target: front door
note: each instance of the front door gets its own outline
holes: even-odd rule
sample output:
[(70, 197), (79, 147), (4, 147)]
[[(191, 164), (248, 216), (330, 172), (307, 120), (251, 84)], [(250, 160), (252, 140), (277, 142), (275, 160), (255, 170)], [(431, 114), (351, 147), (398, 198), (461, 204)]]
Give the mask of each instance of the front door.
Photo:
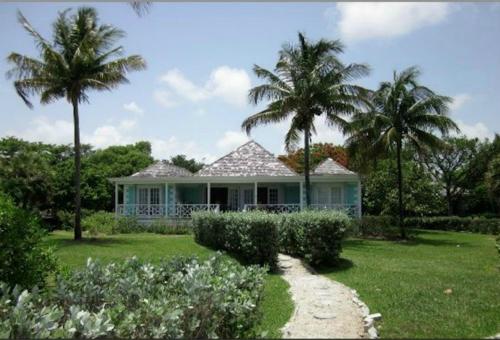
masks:
[(211, 188), (211, 195), (210, 200), (211, 204), (218, 204), (220, 205), (220, 209), (223, 210), (223, 211), (227, 209), (228, 199), (228, 188), (219, 188), (215, 187), (217, 188)]
[(267, 187), (259, 187), (257, 191), (257, 204), (268, 204), (268, 192)]

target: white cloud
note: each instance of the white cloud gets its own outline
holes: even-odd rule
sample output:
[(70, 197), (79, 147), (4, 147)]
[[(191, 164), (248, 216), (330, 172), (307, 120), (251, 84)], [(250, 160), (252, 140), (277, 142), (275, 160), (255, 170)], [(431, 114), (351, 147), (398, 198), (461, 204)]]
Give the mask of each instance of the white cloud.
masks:
[(159, 159), (168, 159), (172, 156), (180, 154), (184, 154), (189, 158), (194, 158), (205, 163), (209, 163), (213, 162), (216, 158), (215, 156), (209, 153), (205, 153), (201, 151), (199, 145), (194, 141), (180, 141), (177, 137), (173, 136), (165, 140), (163, 139), (151, 139), (152, 150), (152, 154), (154, 158)]
[(460, 120), (455, 120), (462, 134), (470, 138), (476, 138), (483, 139), (487, 138), (492, 139), (494, 138), (494, 133), (488, 129), (488, 128), (484, 123), (480, 122), (473, 124), (468, 124)]
[(223, 136), (217, 141), (216, 146), (222, 151), (226, 151), (224, 152), (230, 151), (245, 143), (250, 140), (249, 139), (249, 138), (245, 133), (237, 131), (226, 131)]
[(165, 108), (171, 108), (176, 106), (177, 105), (176, 100), (175, 102), (172, 95), (169, 91), (161, 90), (155, 90), (153, 93), (153, 99), (159, 104)]
[(138, 115), (142, 115), (144, 114), (144, 110), (133, 101), (131, 102), (123, 105), (123, 108), (127, 111), (138, 114)]
[(450, 105), (450, 110), (453, 112), (458, 110), (463, 107), (466, 103), (470, 101), (472, 98), (469, 94), (465, 93), (461, 93), (463, 94), (458, 94), (452, 97), (453, 102)]
[(241, 69), (233, 68), (226, 66), (220, 66), (212, 71), (208, 80), (202, 85), (197, 85), (188, 79), (180, 70), (176, 69), (170, 70), (161, 77), (160, 82), (166, 84), (169, 90), (178, 96), (189, 101), (196, 102), (202, 101), (214, 98), (219, 98), (228, 103), (233, 105), (242, 107), (247, 104), (247, 96), (248, 92), (251, 87), (251, 81), (249, 76), (245, 70)]
[[(419, 3), (415, 2), (385, 3), (361, 3), (357, 2), (349, 3), (338, 3), (336, 7), (339, 18), (330, 18), (337, 19), (338, 23), (337, 27), (343, 39), (352, 41), (356, 40), (358, 41), (373, 38), (387, 38), (400, 36), (411, 32), (423, 27), (436, 24), (444, 20), (450, 12), (450, 5), (447, 3)], [(326, 16), (332, 16), (332, 10), (326, 12)]]
[(52, 121), (44, 116), (34, 118), (29, 124), (29, 127), (21, 131), (7, 131), (6, 135), (13, 135), (29, 141), (42, 141), (48, 143), (61, 144), (72, 143), (74, 133), (72, 121), (60, 120)]

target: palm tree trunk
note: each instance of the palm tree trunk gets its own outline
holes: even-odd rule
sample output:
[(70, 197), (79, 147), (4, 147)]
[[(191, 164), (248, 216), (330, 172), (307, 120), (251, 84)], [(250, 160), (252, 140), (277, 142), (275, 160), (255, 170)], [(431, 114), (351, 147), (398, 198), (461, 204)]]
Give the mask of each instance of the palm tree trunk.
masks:
[(397, 143), (397, 162), (398, 190), (399, 212), (398, 226), (401, 234), (401, 238), (406, 239), (406, 234), (404, 224), (404, 218), (403, 195), (403, 180), (402, 176), (401, 155), (401, 139)]
[(305, 179), (306, 201), (306, 207), (310, 207), (311, 202), (310, 177), (310, 149), (309, 145), (310, 139), (310, 129), (306, 128), (304, 132), (304, 175)]
[(81, 223), (81, 208), (80, 185), (81, 159), (81, 152), (80, 139), (79, 124), (78, 99), (72, 99), (73, 111), (74, 127), (74, 131), (75, 171), (75, 214), (74, 237), (75, 240), (81, 240), (82, 236)]

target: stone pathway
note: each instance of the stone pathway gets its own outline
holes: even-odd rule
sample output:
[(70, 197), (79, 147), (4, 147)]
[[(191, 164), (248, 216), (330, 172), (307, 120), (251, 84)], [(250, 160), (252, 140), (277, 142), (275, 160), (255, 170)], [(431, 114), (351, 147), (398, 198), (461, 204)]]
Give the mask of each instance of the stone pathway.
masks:
[(376, 338), (377, 334), (373, 322), (380, 318), (380, 314), (369, 315), (368, 307), (358, 299), (357, 292), (337, 282), (316, 274), (299, 260), (286, 255), (279, 254), (279, 265), (283, 273), (283, 277), (290, 285), (290, 290), (295, 306), (294, 314), (282, 330), (284, 338)]

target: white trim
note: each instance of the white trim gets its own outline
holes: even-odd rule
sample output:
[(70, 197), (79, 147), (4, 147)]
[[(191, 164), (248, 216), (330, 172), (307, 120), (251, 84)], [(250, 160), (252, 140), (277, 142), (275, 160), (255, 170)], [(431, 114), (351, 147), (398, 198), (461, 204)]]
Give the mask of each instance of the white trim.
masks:
[(257, 195), (258, 197), (258, 182), (254, 182), (254, 204), (257, 205), (258, 200)]
[(211, 184), (209, 181), (207, 184), (207, 205), (209, 205), (210, 207), (211, 201)]
[(118, 216), (118, 194), (119, 192), (118, 187), (118, 183), (115, 182), (115, 215)]

